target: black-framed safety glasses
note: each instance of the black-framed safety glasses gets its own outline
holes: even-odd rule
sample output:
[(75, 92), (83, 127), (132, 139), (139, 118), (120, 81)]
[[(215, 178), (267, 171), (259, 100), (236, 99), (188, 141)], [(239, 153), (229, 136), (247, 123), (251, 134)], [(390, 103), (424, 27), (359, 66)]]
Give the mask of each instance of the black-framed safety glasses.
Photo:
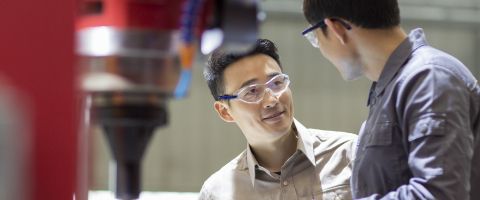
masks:
[[(327, 26), (324, 21), (326, 20), (320, 20), (319, 22), (306, 29), (302, 32), (302, 35), (311, 43), (313, 47), (318, 48), (319, 48), (317, 36), (314, 30), (318, 28), (324, 29)], [(347, 30), (351, 30), (352, 29), (351, 25), (340, 19), (336, 18), (329, 18), (333, 21), (337, 21), (343, 25)]]

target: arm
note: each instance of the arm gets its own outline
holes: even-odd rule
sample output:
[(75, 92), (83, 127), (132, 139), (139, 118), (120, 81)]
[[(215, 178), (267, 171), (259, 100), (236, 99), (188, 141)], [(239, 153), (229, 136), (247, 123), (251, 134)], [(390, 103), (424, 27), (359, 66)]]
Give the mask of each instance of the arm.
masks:
[(209, 182), (208, 178), (203, 185), (199, 193), (199, 196), (198, 200), (212, 200), (214, 199), (211, 194), (208, 188)]
[(202, 188), (199, 194), (199, 196), (198, 200), (209, 200), (213, 199), (209, 193), (203, 188)]
[(452, 75), (449, 71), (438, 66), (428, 66), (427, 68), (404, 80), (403, 84), (397, 88), (398, 114), (402, 131), (407, 136), (408, 161), (409, 167), (413, 176), (406, 185), (401, 186), (384, 196), (373, 195), (364, 199), (468, 199), (471, 161), (473, 153), (473, 134), (470, 129), (468, 92), (461, 82)]

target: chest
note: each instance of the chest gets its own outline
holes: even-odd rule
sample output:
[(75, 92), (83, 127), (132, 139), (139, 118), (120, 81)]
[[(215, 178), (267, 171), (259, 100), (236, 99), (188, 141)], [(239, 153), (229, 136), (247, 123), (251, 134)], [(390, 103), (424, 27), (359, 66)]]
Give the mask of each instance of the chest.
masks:
[(291, 168), (287, 167), (282, 171), (281, 175), (273, 176), (260, 170), (256, 170), (254, 185), (252, 186), (250, 177), (248, 173), (238, 173), (233, 177), (234, 181), (221, 186), (223, 188), (215, 193), (216, 199), (222, 199), (249, 200), (254, 199), (277, 200), (345, 200), (352, 199), (350, 189), (349, 179), (351, 175), (351, 171), (347, 164), (341, 164), (345, 166), (337, 168), (337, 174), (333, 174), (330, 170), (315, 167), (307, 160), (297, 163)]

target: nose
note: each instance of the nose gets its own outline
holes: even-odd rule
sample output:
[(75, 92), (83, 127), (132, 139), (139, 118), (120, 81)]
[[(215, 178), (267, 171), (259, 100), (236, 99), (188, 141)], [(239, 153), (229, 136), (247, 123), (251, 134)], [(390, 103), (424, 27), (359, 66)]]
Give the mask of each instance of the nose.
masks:
[(272, 90), (268, 88), (265, 91), (265, 93), (263, 99), (263, 104), (264, 108), (271, 108), (275, 106), (278, 102), (279, 100), (279, 96), (273, 94)]

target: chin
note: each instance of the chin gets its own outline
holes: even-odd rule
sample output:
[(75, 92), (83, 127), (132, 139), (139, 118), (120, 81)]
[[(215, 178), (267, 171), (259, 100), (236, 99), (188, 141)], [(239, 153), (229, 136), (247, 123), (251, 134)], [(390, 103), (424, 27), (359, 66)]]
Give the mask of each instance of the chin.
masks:
[(346, 81), (354, 81), (360, 79), (362, 75), (360, 75), (362, 74), (353, 76), (351, 75), (344, 75), (342, 74), (343, 79)]
[(362, 71), (356, 68), (351, 66), (352, 67), (343, 67), (341, 71), (340, 72), (342, 76), (342, 78), (346, 81), (352, 81), (357, 80), (362, 77), (363, 74)]
[(270, 128), (274, 134), (283, 135), (288, 133), (291, 129), (293, 123), (293, 119), (289, 119), (287, 118), (277, 123), (273, 124), (269, 124)]

